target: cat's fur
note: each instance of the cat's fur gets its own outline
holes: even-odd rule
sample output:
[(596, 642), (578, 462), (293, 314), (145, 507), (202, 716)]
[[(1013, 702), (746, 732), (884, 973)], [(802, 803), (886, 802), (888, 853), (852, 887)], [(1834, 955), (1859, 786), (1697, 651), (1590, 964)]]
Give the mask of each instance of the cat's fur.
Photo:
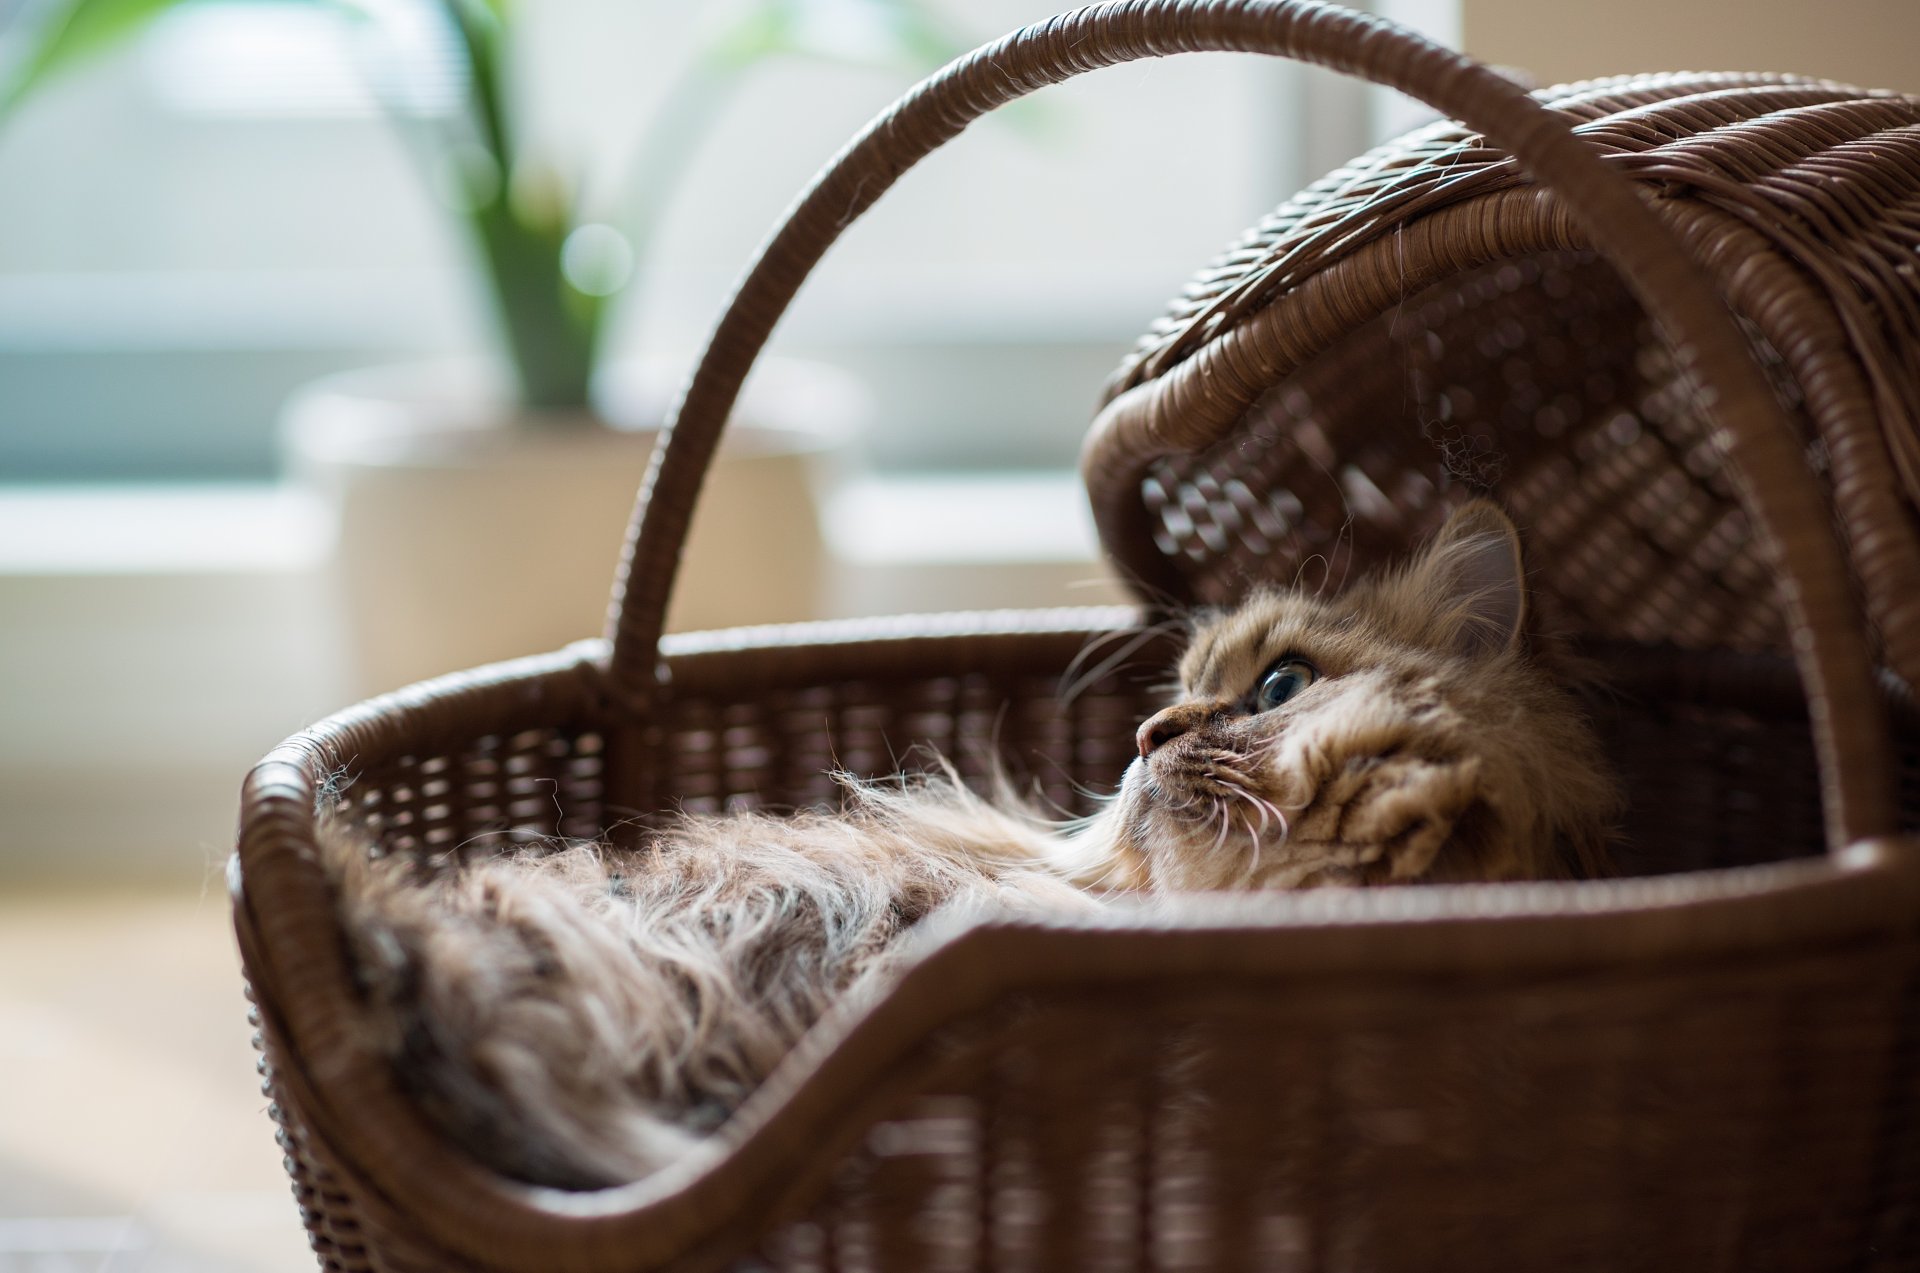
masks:
[[(1327, 598), (1274, 589), (1199, 624), (1181, 667), (1180, 700), (1140, 726), (1138, 757), (1101, 813), (1063, 830), (1006, 801), (986, 802), (945, 777), (893, 784), (852, 784), (847, 813), (687, 818), (634, 851), (582, 845), (443, 870), (376, 856), (336, 822), (323, 845), (366, 990), (370, 1044), (391, 1057), (433, 1121), (487, 1163), (523, 1179), (581, 1188), (633, 1179), (688, 1151), (716, 1128), (834, 1002), (864, 999), (889, 983), (924, 918), (1092, 908), (1112, 894), (1566, 877), (1601, 874), (1616, 792), (1581, 713), (1532, 640), (1517, 537), (1492, 504), (1468, 503), (1411, 563)], [(1264, 673), (1283, 657), (1307, 660), (1320, 677), (1268, 711), (1249, 710)]]
[[(1114, 863), (1129, 882), (1165, 891), (1557, 878), (1607, 873), (1606, 835), (1618, 799), (1600, 748), (1553, 664), (1565, 661), (1531, 627), (1518, 539), (1507, 517), (1491, 504), (1475, 500), (1456, 512), (1433, 542), (1402, 568), (1375, 575), (1331, 598), (1267, 590), (1199, 627), (1180, 665), (1181, 701), (1142, 726), (1180, 731), (1129, 768), (1110, 816)], [(1319, 668), (1321, 680), (1271, 711), (1249, 714), (1243, 703), (1260, 674), (1282, 656), (1300, 656)]]

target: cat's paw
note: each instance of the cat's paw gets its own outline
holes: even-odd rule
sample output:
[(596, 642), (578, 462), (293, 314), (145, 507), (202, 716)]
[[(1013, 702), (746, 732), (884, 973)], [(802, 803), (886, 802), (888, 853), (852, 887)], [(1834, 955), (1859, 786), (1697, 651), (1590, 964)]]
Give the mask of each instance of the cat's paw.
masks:
[(1466, 812), (1481, 798), (1479, 759), (1433, 760), (1402, 753), (1351, 761), (1321, 785), (1296, 824), (1294, 840), (1336, 848), (1330, 856), (1358, 867), (1386, 862), (1390, 880), (1412, 880), (1426, 873)]

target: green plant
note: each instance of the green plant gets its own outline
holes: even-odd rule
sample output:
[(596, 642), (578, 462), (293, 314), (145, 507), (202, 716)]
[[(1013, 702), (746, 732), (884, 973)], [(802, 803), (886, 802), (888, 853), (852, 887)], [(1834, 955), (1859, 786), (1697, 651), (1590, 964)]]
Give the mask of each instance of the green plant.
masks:
[[(444, 12), (466, 68), (469, 93), (461, 116), (409, 126), (419, 152), (468, 230), (495, 304), (500, 331), (525, 404), (540, 408), (584, 407), (612, 301), (625, 290), (667, 198), (734, 92), (754, 69), (775, 57), (802, 56), (927, 71), (963, 50), (916, 0), (745, 0), (687, 62), (639, 138), (622, 206), (593, 218), (544, 157), (523, 151), (513, 120), (507, 71), (514, 20), (510, 0), (422, 0)], [(46, 83), (122, 43), (164, 12), (195, 0), (53, 0), (18, 40), (9, 71), (0, 67), (0, 120)], [(378, 24), (381, 7), (358, 0), (278, 0), (323, 5)]]

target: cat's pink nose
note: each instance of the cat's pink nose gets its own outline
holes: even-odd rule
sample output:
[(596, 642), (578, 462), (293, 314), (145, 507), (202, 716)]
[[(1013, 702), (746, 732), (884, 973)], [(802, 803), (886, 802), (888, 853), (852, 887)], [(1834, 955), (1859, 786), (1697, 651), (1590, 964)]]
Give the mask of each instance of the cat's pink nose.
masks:
[(1158, 748), (1192, 728), (1192, 714), (1181, 705), (1163, 710), (1141, 724), (1135, 736), (1140, 757), (1145, 758)]

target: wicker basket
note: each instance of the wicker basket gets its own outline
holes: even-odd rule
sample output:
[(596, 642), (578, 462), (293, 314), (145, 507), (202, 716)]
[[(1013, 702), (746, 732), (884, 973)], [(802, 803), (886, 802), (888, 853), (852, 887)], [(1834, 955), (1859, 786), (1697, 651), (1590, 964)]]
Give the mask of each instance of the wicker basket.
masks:
[[(882, 117), (823, 174), (770, 242), (716, 332), (640, 501), (608, 642), (445, 678), (349, 709), (281, 746), (249, 778), (231, 883), (271, 1100), (304, 1219), (326, 1268), (390, 1270), (1410, 1268), (1920, 1268), (1920, 839), (1920, 725), (1905, 689), (1920, 677), (1913, 409), (1920, 400), (1920, 99), (1761, 77), (1611, 81), (1528, 96), (1488, 70), (1374, 20), (1309, 3), (1145, 1), (1069, 14), (955, 63)], [(499, 1179), (437, 1139), (350, 1028), (356, 993), (314, 848), (315, 802), (340, 784), (396, 852), (444, 851), (513, 826), (591, 836), (638, 811), (825, 800), (828, 763), (879, 773), (916, 740), (979, 767), (966, 741), (991, 736), (1061, 803), (1120, 774), (1170, 650), (1130, 611), (974, 615), (659, 638), (661, 618), (697, 486), (739, 384), (786, 303), (840, 229), (920, 158), (986, 110), (1087, 68), (1199, 48), (1286, 54), (1398, 86), (1456, 118), (1377, 151), (1297, 196), (1204, 274), (1118, 375), (1086, 449), (1088, 482), (1106, 545), (1158, 601), (1210, 600), (1317, 555), (1336, 574), (1415, 540), (1462, 490), (1491, 488), (1535, 531), (1543, 592), (1610, 665), (1621, 692), (1604, 726), (1631, 788), (1635, 851), (1655, 879), (1214, 899), (1152, 926), (1027, 923), (977, 929), (941, 948), (861, 1020), (816, 1033), (749, 1104), (725, 1159), (601, 1193), (562, 1195)]]

